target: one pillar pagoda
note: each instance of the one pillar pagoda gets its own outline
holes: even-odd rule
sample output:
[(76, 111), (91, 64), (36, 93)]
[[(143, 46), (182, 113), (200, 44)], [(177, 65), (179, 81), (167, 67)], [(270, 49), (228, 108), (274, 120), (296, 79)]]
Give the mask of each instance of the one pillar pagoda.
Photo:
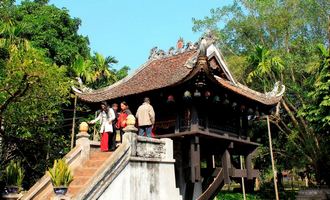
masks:
[[(132, 74), (110, 86), (98, 90), (83, 92), (76, 90), (79, 99), (96, 108), (101, 101), (106, 101), (110, 103), (126, 101), (134, 114), (144, 97), (149, 97), (156, 113), (156, 123), (154, 129), (155, 137), (162, 138), (171, 138), (174, 143), (174, 148), (176, 183), (184, 200), (201, 199), (211, 199), (217, 194), (224, 184), (228, 184), (233, 180), (240, 180), (244, 177), (248, 189), (253, 190), (253, 183), (258, 174), (258, 170), (252, 168), (252, 154), (259, 145), (256, 141), (251, 141), (249, 127), (250, 122), (257, 119), (263, 114), (267, 115), (281, 99), (285, 89), (283, 85), (276, 84), (273, 91), (266, 93), (260, 93), (249, 88), (236, 81), (228, 68), (220, 51), (208, 38), (201, 40), (198, 45), (187, 44), (184, 49), (181, 44), (177, 51), (173, 48), (167, 53), (156, 48), (152, 49), (149, 60)], [(245, 156), (245, 168), (241, 169), (238, 160), (239, 156)]]

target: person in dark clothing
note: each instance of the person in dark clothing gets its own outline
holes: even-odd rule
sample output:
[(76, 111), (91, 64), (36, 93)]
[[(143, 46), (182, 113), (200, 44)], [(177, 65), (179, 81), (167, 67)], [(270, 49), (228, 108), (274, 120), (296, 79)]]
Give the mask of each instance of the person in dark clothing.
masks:
[(113, 103), (112, 106), (112, 108), (115, 114), (115, 118), (112, 122), (113, 128), (113, 134), (110, 135), (109, 142), (109, 149), (110, 151), (114, 151), (116, 148), (116, 133), (117, 129), (116, 126), (118, 119), (118, 105), (117, 103)]
[(127, 103), (124, 100), (122, 103), (121, 101), (120, 108), (121, 106), (121, 111), (119, 115), (118, 116), (117, 124), (116, 128), (120, 130), (120, 143), (122, 143), (122, 138), (124, 133), (123, 128), (127, 127), (126, 126), (126, 120), (128, 115), (132, 114)]

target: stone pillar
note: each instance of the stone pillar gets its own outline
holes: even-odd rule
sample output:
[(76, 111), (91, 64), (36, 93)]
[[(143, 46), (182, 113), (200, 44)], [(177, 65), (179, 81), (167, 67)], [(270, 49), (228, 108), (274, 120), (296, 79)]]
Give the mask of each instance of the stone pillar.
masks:
[(126, 121), (127, 126), (122, 130), (126, 133), (129, 132), (131, 132), (135, 133), (139, 130), (135, 127), (136, 120), (135, 117), (131, 114), (132, 115), (128, 115)]
[(79, 127), (79, 132), (76, 136), (77, 140), (76, 141), (76, 145), (81, 147), (82, 149), (81, 157), (81, 161), (79, 162), (82, 162), (89, 159), (90, 149), (90, 142), (89, 138), (90, 136), (87, 131), (88, 131), (88, 124), (86, 122), (82, 122)]
[(132, 115), (128, 115), (126, 122), (127, 126), (123, 129), (124, 132), (123, 139), (125, 143), (128, 142), (132, 144), (130, 144), (131, 148), (131, 156), (136, 156), (137, 152), (137, 136), (136, 132), (139, 130), (135, 127), (136, 120), (134, 116)]
[(159, 140), (166, 142), (165, 143), (165, 147), (164, 147), (166, 151), (165, 156), (165, 158), (163, 159), (168, 160), (172, 160), (173, 158), (173, 141), (171, 139), (167, 138), (163, 138)]

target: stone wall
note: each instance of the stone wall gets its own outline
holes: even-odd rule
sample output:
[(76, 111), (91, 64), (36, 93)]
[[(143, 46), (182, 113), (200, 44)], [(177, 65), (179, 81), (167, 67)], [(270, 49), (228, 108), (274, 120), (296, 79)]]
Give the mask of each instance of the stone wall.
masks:
[(173, 144), (171, 139), (154, 139), (137, 136), (131, 133), (125, 133), (125, 138), (130, 140), (131, 144), (131, 155), (128, 163), (125, 167), (111, 183), (98, 199), (101, 200), (146, 200), (150, 199), (165, 200), (181, 200), (182, 198), (179, 193), (179, 189), (176, 188), (175, 181), (174, 164), (175, 160), (173, 158)]

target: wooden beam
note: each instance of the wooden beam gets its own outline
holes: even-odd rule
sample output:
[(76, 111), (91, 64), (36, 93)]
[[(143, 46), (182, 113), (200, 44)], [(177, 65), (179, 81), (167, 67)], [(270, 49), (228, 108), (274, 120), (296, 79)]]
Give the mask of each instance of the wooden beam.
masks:
[(160, 135), (155, 136), (158, 138), (174, 138), (178, 137), (181, 138), (185, 136), (193, 136), (198, 135), (203, 136), (210, 137), (218, 139), (222, 139), (239, 143), (252, 145), (256, 147), (260, 145), (257, 143), (242, 139), (223, 135), (204, 131), (200, 130), (196, 130), (192, 131), (188, 131), (177, 133), (168, 134)]
[[(247, 170), (245, 169), (230, 168), (229, 171), (229, 175), (234, 178), (239, 178), (243, 177), (246, 178), (247, 176)], [(251, 171), (251, 175), (254, 179), (255, 178), (259, 176), (259, 170), (253, 169)]]

